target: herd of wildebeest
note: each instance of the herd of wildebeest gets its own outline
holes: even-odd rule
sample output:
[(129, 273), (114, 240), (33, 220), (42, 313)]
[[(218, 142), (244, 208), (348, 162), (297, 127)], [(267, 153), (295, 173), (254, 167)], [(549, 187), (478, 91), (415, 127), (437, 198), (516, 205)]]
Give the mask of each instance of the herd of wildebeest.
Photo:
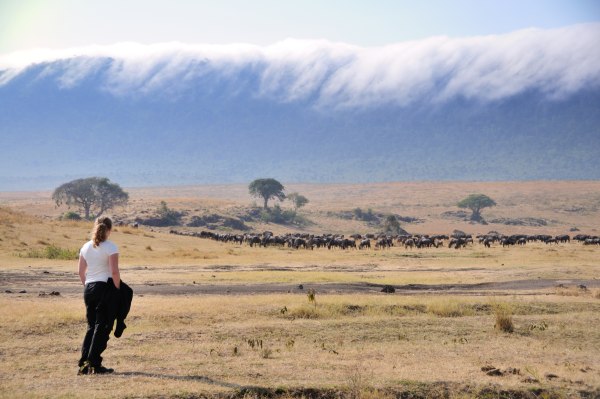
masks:
[(499, 245), (506, 247), (518, 245), (523, 246), (530, 242), (541, 242), (547, 244), (569, 243), (573, 240), (588, 245), (600, 245), (600, 237), (582, 234), (578, 234), (573, 237), (567, 234), (554, 236), (550, 235), (528, 235), (524, 234), (504, 235), (494, 232), (475, 236), (459, 231), (454, 231), (451, 235), (439, 234), (432, 235), (422, 234), (354, 234), (349, 236), (330, 234), (292, 234), (276, 235), (271, 232), (238, 234), (228, 233), (219, 233), (207, 231), (195, 232), (183, 232), (171, 230), (172, 234), (186, 235), (213, 240), (241, 244), (247, 244), (251, 247), (268, 247), (272, 246), (285, 247), (296, 249), (313, 249), (317, 248), (338, 249), (387, 249), (391, 247), (398, 246), (409, 249), (416, 248), (445, 247), (458, 249), (464, 248), (477, 242), (489, 248), (493, 245)]

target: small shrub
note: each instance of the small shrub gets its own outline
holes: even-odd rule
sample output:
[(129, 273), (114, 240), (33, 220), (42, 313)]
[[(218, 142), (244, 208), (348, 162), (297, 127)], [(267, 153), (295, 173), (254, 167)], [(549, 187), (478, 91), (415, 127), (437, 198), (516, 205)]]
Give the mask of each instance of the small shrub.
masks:
[(263, 341), (262, 339), (252, 338), (253, 339), (248, 339), (247, 342), (248, 346), (253, 349), (258, 348), (263, 348)]
[(28, 251), (23, 255), (18, 256), (29, 258), (61, 259), (62, 260), (71, 260), (78, 259), (79, 255), (79, 250), (74, 250), (62, 248), (52, 245), (51, 245), (41, 250), (33, 249)]
[(37, 243), (38, 244), (47, 246), (50, 245), (49, 243), (43, 240), (38, 240)]
[(151, 246), (149, 244), (145, 249), (149, 251), (152, 251), (153, 250)]
[(385, 233), (400, 234), (402, 233), (402, 229), (399, 222), (396, 217), (395, 215), (388, 215), (385, 219), (384, 225), (383, 226), (383, 230)]
[(541, 323), (534, 323), (530, 324), (529, 329), (531, 331), (535, 330), (544, 331), (548, 328), (548, 324), (544, 321), (539, 322)]
[(71, 211), (67, 211), (69, 212), (64, 213), (61, 218), (63, 220), (81, 220), (82, 218), (78, 213)]
[(298, 222), (297, 217), (297, 213), (292, 210), (285, 210), (281, 208), (277, 203), (271, 208), (263, 209), (260, 214), (260, 218), (263, 222), (267, 223), (284, 224), (292, 224)]
[(316, 309), (316, 291), (313, 289), (309, 289), (307, 293), (307, 295), (309, 303), (315, 304), (314, 305)]
[(511, 333), (514, 331), (514, 327), (512, 319), (512, 313), (509, 307), (505, 305), (497, 305), (494, 312), (495, 318), (495, 329), (497, 329), (504, 332)]
[(379, 218), (374, 214), (371, 208), (370, 208), (366, 211), (364, 211), (360, 208), (356, 207), (358, 208), (353, 209), (352, 214), (353, 212), (354, 219), (367, 222), (378, 222)]
[(265, 359), (267, 359), (271, 357), (272, 355), (272, 350), (269, 348), (263, 348), (260, 352), (261, 357)]
[(148, 218), (143, 219), (141, 218), (136, 218), (136, 222), (140, 224), (151, 226), (161, 227), (172, 226), (176, 226), (181, 225), (181, 219), (184, 215), (184, 213), (175, 210), (168, 207), (166, 201), (161, 201), (159, 206), (155, 212), (155, 216)]

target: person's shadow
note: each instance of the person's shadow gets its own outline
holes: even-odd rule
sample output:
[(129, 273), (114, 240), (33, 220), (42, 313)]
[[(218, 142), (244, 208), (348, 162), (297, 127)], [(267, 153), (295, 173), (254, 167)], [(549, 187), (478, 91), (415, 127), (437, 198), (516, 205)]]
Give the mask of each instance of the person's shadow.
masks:
[(133, 371), (126, 371), (124, 372), (114, 372), (113, 375), (118, 376), (135, 376), (156, 378), (165, 379), (177, 380), (190, 381), (196, 381), (201, 382), (207, 384), (214, 385), (226, 388), (242, 389), (245, 388), (251, 388), (253, 387), (243, 386), (238, 384), (215, 380), (205, 376), (193, 375), (171, 375), (167, 374), (153, 373)]

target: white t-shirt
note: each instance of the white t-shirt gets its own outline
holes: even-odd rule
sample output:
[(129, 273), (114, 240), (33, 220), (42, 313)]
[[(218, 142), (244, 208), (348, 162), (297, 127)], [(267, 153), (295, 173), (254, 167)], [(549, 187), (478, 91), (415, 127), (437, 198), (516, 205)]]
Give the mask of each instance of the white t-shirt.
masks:
[(107, 282), (112, 275), (110, 269), (108, 260), (110, 255), (118, 253), (118, 248), (113, 242), (108, 240), (101, 242), (95, 249), (91, 240), (81, 247), (80, 254), (85, 259), (88, 266), (86, 276), (85, 284), (100, 281)]

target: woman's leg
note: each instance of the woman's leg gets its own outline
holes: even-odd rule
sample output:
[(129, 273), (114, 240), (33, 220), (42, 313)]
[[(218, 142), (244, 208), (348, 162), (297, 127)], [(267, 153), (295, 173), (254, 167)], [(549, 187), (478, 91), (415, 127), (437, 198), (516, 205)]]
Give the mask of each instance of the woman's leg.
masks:
[(96, 283), (92, 290), (91, 294), (93, 298), (92, 304), (96, 306), (92, 308), (94, 321), (92, 335), (88, 352), (88, 360), (91, 367), (97, 367), (101, 366), (102, 360), (101, 353), (106, 349), (110, 331), (108, 324), (108, 310), (106, 304), (106, 293), (107, 287), (106, 283), (100, 282), (102, 283)]
[(81, 357), (79, 361), (79, 367), (82, 367), (87, 360), (94, 332), (94, 328), (96, 317), (96, 311), (95, 309), (97, 305), (93, 300), (93, 296), (91, 295), (89, 283), (84, 290), (84, 301), (86, 308), (87, 330), (83, 341), (81, 353)]

